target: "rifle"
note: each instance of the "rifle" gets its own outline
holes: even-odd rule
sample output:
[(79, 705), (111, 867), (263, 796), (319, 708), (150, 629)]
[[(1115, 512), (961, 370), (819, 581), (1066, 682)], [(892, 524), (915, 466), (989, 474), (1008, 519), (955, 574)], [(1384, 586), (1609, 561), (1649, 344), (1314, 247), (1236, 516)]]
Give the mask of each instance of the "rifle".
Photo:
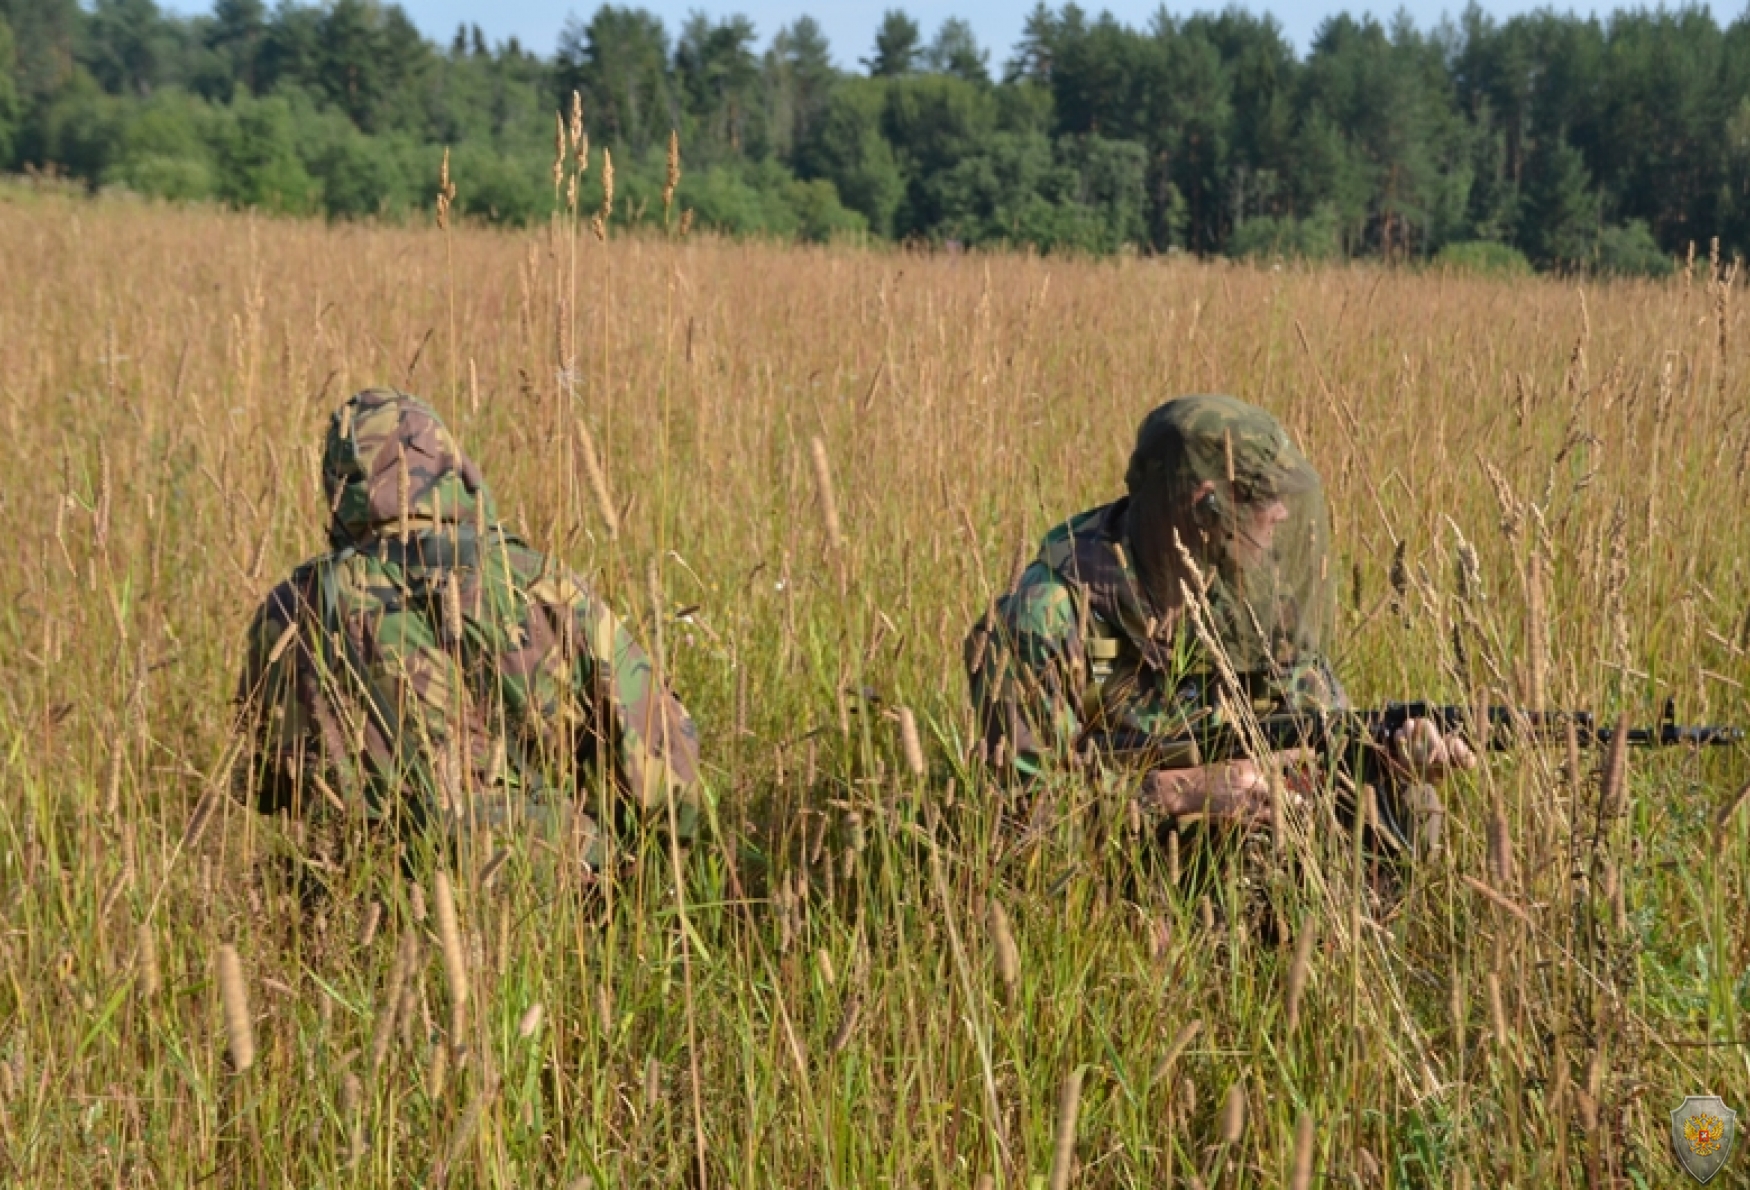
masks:
[[(1255, 717), (1256, 734), (1245, 726), (1207, 720), (1192, 722), (1175, 735), (1159, 736), (1133, 731), (1089, 733), (1077, 748), (1085, 756), (1164, 768), (1187, 767), (1247, 757), (1256, 741), (1270, 751), (1305, 749), (1327, 757), (1357, 746), (1386, 749), (1397, 731), (1414, 719), (1429, 719), (1443, 735), (1459, 734), (1488, 750), (1501, 751), (1529, 744), (1563, 742), (1571, 725), (1579, 746), (1610, 746), (1616, 729), (1598, 725), (1592, 712), (1567, 710), (1536, 711), (1506, 706), (1471, 707), (1414, 701), (1389, 703), (1379, 708), (1348, 711), (1271, 713)], [(1744, 740), (1744, 730), (1730, 726), (1677, 724), (1674, 700), (1667, 699), (1658, 726), (1627, 728), (1624, 742), (1633, 747), (1728, 746)], [(1473, 724), (1487, 715), (1486, 739), (1474, 740)]]
[[(1301, 749), (1321, 758), (1345, 759), (1355, 784), (1374, 783), (1381, 795), (1377, 808), (1383, 828), (1401, 845), (1411, 838), (1408, 817), (1389, 790), (1396, 782), (1381, 779), (1395, 733), (1414, 719), (1430, 720), (1443, 735), (1459, 734), (1481, 749), (1500, 751), (1530, 744), (1564, 742), (1570, 730), (1581, 747), (1615, 745), (1618, 729), (1597, 725), (1592, 712), (1569, 710), (1537, 711), (1505, 706), (1469, 707), (1415, 702), (1388, 703), (1379, 708), (1324, 712), (1282, 712), (1262, 715), (1244, 726), (1205, 719), (1187, 723), (1181, 731), (1166, 737), (1131, 731), (1088, 733), (1078, 743), (1076, 751), (1088, 760), (1105, 760), (1129, 767), (1184, 768), (1250, 757), (1258, 750), (1273, 752)], [(1677, 724), (1674, 701), (1667, 698), (1658, 726), (1625, 728), (1621, 743), (1632, 747), (1729, 746), (1744, 741), (1744, 730), (1730, 726)], [(1353, 817), (1352, 802), (1344, 797), (1337, 809), (1346, 826)]]

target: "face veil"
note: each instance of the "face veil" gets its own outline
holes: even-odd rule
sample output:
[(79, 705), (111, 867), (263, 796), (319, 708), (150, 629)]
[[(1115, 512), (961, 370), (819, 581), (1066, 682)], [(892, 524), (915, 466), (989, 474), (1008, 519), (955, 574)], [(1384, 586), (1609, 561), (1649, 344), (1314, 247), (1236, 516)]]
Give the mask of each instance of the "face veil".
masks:
[(1299, 486), (1274, 490), (1247, 490), (1243, 482), (1230, 500), (1216, 502), (1224, 511), (1215, 530), (1203, 539), (1204, 564), (1215, 575), (1206, 594), (1214, 625), (1237, 673), (1273, 680), (1324, 653), (1334, 610), (1334, 593), (1329, 556), (1329, 522), (1322, 484), (1302, 459), (1303, 471), (1295, 477)]
[(1257, 693), (1289, 693), (1285, 682), (1294, 669), (1322, 658), (1336, 613), (1328, 515), (1323, 484), (1314, 468), (1271, 414), (1230, 397), (1181, 397), (1155, 410), (1143, 423), (1126, 477), (1131, 499), (1127, 527), (1139, 577), (1158, 610), (1182, 604), (1180, 585), (1196, 582), (1182, 555), (1188, 553), (1203, 581), (1210, 625), (1235, 672)]

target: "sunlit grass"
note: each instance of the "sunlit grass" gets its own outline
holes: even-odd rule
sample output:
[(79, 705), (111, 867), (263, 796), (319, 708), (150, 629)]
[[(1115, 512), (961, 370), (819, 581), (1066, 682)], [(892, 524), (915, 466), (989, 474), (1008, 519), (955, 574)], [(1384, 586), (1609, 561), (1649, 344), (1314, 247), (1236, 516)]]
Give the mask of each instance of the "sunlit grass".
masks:
[[(1182, 262), (914, 256), (550, 233), (434, 232), (270, 221), (42, 197), (0, 200), (0, 398), (7, 446), (0, 495), (15, 546), (0, 579), (0, 901), (0, 1138), (17, 1184), (624, 1185), (695, 1181), (751, 1185), (1024, 1184), (1050, 1176), (1066, 1081), (1080, 1068), (1071, 1185), (1276, 1185), (1290, 1178), (1303, 1114), (1327, 1185), (1670, 1183), (1667, 1111), (1704, 1089), (1745, 1104), (1746, 822), (1725, 810), (1749, 776), (1742, 751), (1630, 757), (1626, 817), (1600, 819), (1593, 757), (1574, 780), (1562, 749), (1503, 756), (1448, 790), (1451, 845), (1391, 908), (1360, 904), (1348, 840), (1314, 831), (1269, 886), (1278, 930), (1249, 929), (1239, 864), (1169, 886), (1160, 854), (1130, 836), (1122, 785), (1063, 784), (1024, 816), (961, 760), (970, 725), (959, 642), (1052, 520), (1115, 496), (1140, 415), (1175, 392), (1228, 390), (1275, 410), (1331, 483), (1347, 629), (1338, 662), (1357, 699), (1529, 700), (1531, 639), (1545, 640), (1547, 702), (1651, 719), (1669, 694), (1687, 720), (1750, 723), (1750, 538), (1744, 294), (1698, 275), (1663, 285), (1493, 281), (1375, 270), (1279, 271)], [(324, 415), (352, 389), (388, 381), (424, 394), (450, 418), (493, 482), (507, 521), (581, 570), (651, 636), (646, 565), (659, 565), (669, 666), (703, 733), (715, 824), (687, 859), (685, 921), (657, 838), (613, 882), (591, 888), (546, 844), (513, 834), (469, 849), (452, 868), (469, 1007), (455, 1030), (428, 865), (417, 887), (352, 825), (297, 831), (218, 798), (198, 833), (186, 829), (202, 795), (222, 782), (243, 623), (270, 583), (324, 542), (316, 453)], [(221, 944), (240, 954), (255, 1056), (234, 1072), (217, 972)], [(1314, 932), (1295, 1029), (1288, 1028), (1288, 974), (1301, 933)], [(916, 776), (901, 744), (899, 709), (915, 714), (927, 773)], [(398, 948), (417, 938), (399, 1004), (387, 1003)], [(1012, 924), (1014, 985), (1001, 974), (998, 915)], [(691, 966), (696, 1041), (687, 1044), (682, 937)], [(1489, 820), (1500, 815), (1511, 862), (1490, 861)], [(828, 530), (815, 438), (837, 507)], [(142, 922), (160, 974), (148, 995)], [(328, 894), (300, 909), (313, 872)]]

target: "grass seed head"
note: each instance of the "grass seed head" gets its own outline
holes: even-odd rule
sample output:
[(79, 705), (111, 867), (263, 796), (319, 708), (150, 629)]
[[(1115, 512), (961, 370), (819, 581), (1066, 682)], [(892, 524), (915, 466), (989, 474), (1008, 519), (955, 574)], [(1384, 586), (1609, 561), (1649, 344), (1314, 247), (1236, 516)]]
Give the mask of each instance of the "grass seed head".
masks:
[(240, 959), (235, 948), (229, 944), (222, 944), (217, 951), (217, 969), (225, 1027), (233, 1069), (240, 1074), (250, 1069), (255, 1058), (255, 1041)]
[(1491, 812), (1488, 827), (1488, 849), (1490, 876), (1496, 888), (1504, 892), (1509, 890), (1514, 877), (1515, 869), (1511, 836), (1503, 809), (1498, 803)]
[(1508, 1024), (1499, 977), (1496, 972), (1490, 971), (1486, 977), (1486, 986), (1491, 1027), (1497, 1052), (1506, 1055), (1509, 1042)]
[(611, 151), (604, 147), (603, 154), (602, 175), (603, 197), (598, 217), (604, 226), (611, 218), (614, 204), (615, 190), (615, 174)]
[(139, 980), (138, 987), (141, 997), (148, 1000), (156, 997), (162, 987), (162, 979), (155, 934), (151, 921), (140, 922), (136, 930), (136, 967)]
[(665, 181), (662, 196), (665, 226), (667, 224), (674, 197), (680, 178), (680, 152), (677, 132), (671, 129), (668, 144)]
[(449, 873), (441, 870), (436, 873), (434, 881), (435, 914), (451, 1008), (450, 1039), (453, 1045), (462, 1046), (466, 1023), (466, 1009), (468, 998), (468, 969), (460, 933)]
[(1310, 961), (1317, 934), (1310, 922), (1304, 924), (1296, 941), (1295, 951), (1288, 975), (1286, 1003), (1287, 1028), (1291, 1034), (1296, 1030), (1300, 1015), (1300, 1007), (1310, 968)]
[(1048, 1185), (1051, 1190), (1065, 1190), (1069, 1186), (1074, 1163), (1076, 1138), (1084, 1070), (1078, 1066), (1064, 1080), (1060, 1089), (1057, 1118), (1054, 1133), (1053, 1158)]
[(901, 707), (898, 711), (899, 732), (905, 761), (908, 770), (913, 777), (921, 779), (926, 775), (927, 769), (914, 713), (909, 707)]
[(432, 1046), (425, 1077), (427, 1097), (433, 1104), (443, 1102), (447, 1088), (450, 1046), (440, 1042)]
[(826, 447), (821, 437), (815, 436), (810, 440), (810, 454), (820, 513), (829, 547), (836, 552), (843, 550), (844, 541), (835, 497), (831, 467)]
[(988, 924), (998, 975), (1006, 995), (1012, 1002), (1018, 990), (1021, 972), (1021, 959), (1008, 914), (1000, 900), (993, 896), (989, 899)]
[(1167, 1051), (1152, 1073), (1152, 1081), (1157, 1083), (1166, 1081), (1172, 1074), (1178, 1061), (1201, 1031), (1202, 1023), (1200, 1019), (1191, 1021), (1181, 1027)]
[(1626, 711), (1619, 715), (1613, 731), (1601, 776), (1600, 799), (1600, 815), (1607, 819), (1624, 815), (1627, 809), (1626, 783), (1627, 775), (1629, 715)]
[(411, 1006), (404, 1004), (408, 979), (413, 975), (417, 960), (419, 941), (412, 929), (403, 933), (398, 944), (378, 1013), (371, 1046), (370, 1069), (373, 1075), (383, 1067), (393, 1040), (398, 1017), (404, 1015), (411, 1019)]
[(1315, 1129), (1311, 1112), (1302, 1111), (1297, 1121), (1293, 1165), (1289, 1182), (1290, 1190), (1311, 1190), (1315, 1155)]
[(607, 536), (610, 541), (617, 539), (619, 534), (619, 520), (612, 501), (605, 471), (594, 438), (585, 422), (580, 417), (576, 423), (579, 437), (580, 455), (585, 472), (585, 478)]
[(1222, 1144), (1231, 1145), (1238, 1143), (1244, 1133), (1246, 1121), (1246, 1097), (1243, 1084), (1236, 1082), (1230, 1087), (1225, 1099), (1219, 1122), (1219, 1136)]
[(564, 118), (560, 112), (555, 111), (554, 116), (555, 131), (554, 136), (554, 158), (551, 169), (551, 174), (554, 191), (554, 198), (557, 202), (560, 189), (564, 180), (566, 160), (566, 132)]

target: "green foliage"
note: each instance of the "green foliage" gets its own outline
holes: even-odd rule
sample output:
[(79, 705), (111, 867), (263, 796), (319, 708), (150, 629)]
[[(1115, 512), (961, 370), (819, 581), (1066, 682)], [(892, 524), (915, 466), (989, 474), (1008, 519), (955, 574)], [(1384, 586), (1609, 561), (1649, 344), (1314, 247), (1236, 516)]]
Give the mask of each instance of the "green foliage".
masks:
[(1645, 222), (1637, 219), (1625, 225), (1605, 227), (1598, 235), (1593, 266), (1599, 273), (1626, 276), (1663, 277), (1671, 274), (1676, 266), (1672, 257), (1660, 249)]
[(887, 88), (874, 81), (849, 80), (832, 93), (819, 120), (797, 150), (796, 164), (802, 177), (825, 179), (835, 187), (844, 205), (862, 215), (871, 230), (884, 236), (892, 234), (894, 219), (906, 184), (891, 144), (880, 132)]
[(227, 111), (228, 118), (215, 135), (215, 149), (220, 168), (219, 197), (236, 206), (252, 206), (282, 214), (310, 214), (321, 208), (321, 184), (309, 174), (295, 148), (292, 104), (280, 95), (261, 99), (240, 100)]
[[(351, 123), (330, 116), (306, 124), (299, 154), (312, 178), (320, 185), (324, 210), (331, 216), (354, 218), (387, 214), (405, 209), (417, 203), (411, 147), (386, 138), (369, 138), (358, 131)], [(484, 167), (468, 174), (470, 192), (466, 200), (459, 198), (464, 210), (472, 210), (488, 173)], [(463, 149), (471, 155), (474, 146), (467, 145)]]
[(1530, 257), (1542, 264), (1557, 268), (1574, 268), (1583, 265), (1593, 254), (1599, 223), (1599, 201), (1580, 152), (1563, 140), (1547, 141), (1530, 157), (1521, 216), (1519, 242)]
[[(379, 0), (218, 0), (210, 16), (178, 18), (143, 0), (0, 0), (0, 166), (52, 166), (85, 181), (171, 198), (209, 197), (353, 219), (430, 207), (430, 164), (449, 146), (457, 155), (461, 211), (484, 220), (525, 224), (550, 212), (553, 115), (580, 96), (587, 134), (627, 166), (624, 218), (645, 223), (660, 200), (662, 157), (672, 131), (697, 182), (702, 227), (820, 239), (851, 233), (923, 241), (1329, 258), (1437, 259), (1446, 245), (1505, 242), (1542, 268), (1657, 274), (1668, 257), (1718, 235), (1727, 254), (1750, 252), (1750, 15), (1723, 27), (1703, 9), (1624, 12), (1602, 22), (1543, 11), (1498, 22), (1473, 7), (1455, 25), (1424, 33), (1408, 20), (1333, 15), (1299, 58), (1273, 19), (1239, 11), (1155, 16), (1144, 30), (1072, 5), (1033, 8), (998, 82), (968, 23), (948, 18), (930, 38), (899, 8), (881, 16), (864, 76), (840, 72), (818, 22), (800, 16), (762, 46), (747, 17), (693, 15), (672, 30), (651, 10), (607, 3), (568, 21), (550, 58), (461, 26), (445, 49), (421, 37), (400, 5)], [(268, 138), (245, 147), (245, 126)]]
[(912, 72), (921, 54), (921, 32), (916, 22), (900, 10), (889, 10), (883, 14), (882, 22), (876, 34), (873, 57), (865, 60), (871, 76), (881, 78), (897, 78)]
[(1456, 272), (1487, 276), (1512, 277), (1530, 275), (1532, 271), (1531, 263), (1522, 252), (1508, 245), (1493, 241), (1479, 240), (1449, 243), (1441, 248), (1434, 258), (1435, 265)]
[(1327, 261), (1341, 258), (1344, 252), (1339, 213), (1333, 205), (1323, 204), (1306, 218), (1264, 216), (1246, 222), (1236, 229), (1230, 242), (1230, 254), (1242, 258), (1267, 258), (1278, 257), (1316, 261)]
[(226, 119), (199, 98), (180, 91), (168, 90), (155, 94), (128, 117), (117, 140), (115, 158), (102, 170), (102, 182), (146, 196), (174, 200), (201, 200), (214, 197), (218, 188), (218, 176), (212, 147)]
[(17, 62), (15, 41), (9, 23), (0, 17), (0, 165), (10, 161), (13, 141), (18, 125), (22, 107), (17, 78)]

